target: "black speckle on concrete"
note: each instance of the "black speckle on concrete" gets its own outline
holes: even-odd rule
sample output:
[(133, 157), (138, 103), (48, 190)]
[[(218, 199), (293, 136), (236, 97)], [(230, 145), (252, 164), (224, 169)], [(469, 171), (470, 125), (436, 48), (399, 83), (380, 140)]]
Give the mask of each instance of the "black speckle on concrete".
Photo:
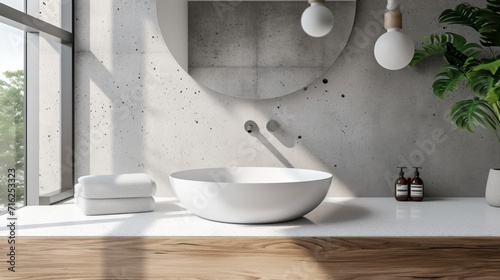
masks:
[(327, 84), (328, 83), (328, 79), (324, 78), (323, 81), (324, 84)]

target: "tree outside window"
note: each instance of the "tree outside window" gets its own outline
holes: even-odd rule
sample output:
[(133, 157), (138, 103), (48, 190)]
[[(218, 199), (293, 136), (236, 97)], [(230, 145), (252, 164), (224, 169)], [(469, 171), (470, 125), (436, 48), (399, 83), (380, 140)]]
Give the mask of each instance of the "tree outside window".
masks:
[(6, 71), (0, 79), (0, 213), (7, 211), (8, 201), (7, 189), (8, 181), (8, 169), (16, 169), (16, 202), (19, 206), (24, 204), (25, 192), (24, 172), (25, 168), (24, 150), (25, 148), (24, 131), (25, 127), (24, 114), (24, 70), (19, 70), (15, 71)]

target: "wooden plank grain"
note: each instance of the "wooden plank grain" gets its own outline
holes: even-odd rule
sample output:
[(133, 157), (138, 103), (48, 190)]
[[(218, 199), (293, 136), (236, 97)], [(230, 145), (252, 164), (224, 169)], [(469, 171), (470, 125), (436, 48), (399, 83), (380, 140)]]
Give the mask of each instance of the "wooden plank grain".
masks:
[(0, 279), (207, 279), (384, 279), (443, 278), (500, 279), (500, 238), (397, 238), (375, 237), (370, 238), (284, 237), (104, 237), (19, 237), (16, 246), (16, 273), (8, 272), (6, 261), (0, 271)]

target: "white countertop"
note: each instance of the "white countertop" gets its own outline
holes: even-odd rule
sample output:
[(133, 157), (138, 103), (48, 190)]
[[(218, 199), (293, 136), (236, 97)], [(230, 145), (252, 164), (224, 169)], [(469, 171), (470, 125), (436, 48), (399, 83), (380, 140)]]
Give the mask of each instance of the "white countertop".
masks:
[[(202, 219), (184, 209), (176, 198), (155, 198), (157, 203), (156, 211), (147, 213), (96, 216), (85, 216), (72, 201), (52, 206), (28, 206), (16, 210), (16, 236), (23, 236), (283, 236), (297, 236), (366, 237), (385, 236), (389, 237), (428, 236), (469, 236), (478, 237), (495, 236), (500, 237), (500, 208), (489, 207), (484, 198), (429, 198), (421, 202), (398, 202), (393, 198), (326, 198), (322, 204), (303, 218), (294, 221), (276, 224), (258, 225), (241, 225), (220, 223)], [(8, 236), (9, 230), (5, 225), (9, 224), (11, 216), (3, 214), (0, 218), (1, 227), (0, 236)]]

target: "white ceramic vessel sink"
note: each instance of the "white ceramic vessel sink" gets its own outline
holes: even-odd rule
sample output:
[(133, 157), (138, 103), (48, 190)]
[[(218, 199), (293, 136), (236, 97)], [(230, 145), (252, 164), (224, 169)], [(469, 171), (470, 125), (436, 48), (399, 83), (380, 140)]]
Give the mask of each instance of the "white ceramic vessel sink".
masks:
[(171, 184), (175, 193), (186, 208), (202, 218), (221, 222), (236, 223), (270, 223), (281, 222), (299, 218), (316, 208), (325, 198), (331, 183), (332, 175), (328, 173), (314, 170), (287, 168), (250, 167), (240, 167), (236, 168), (215, 168), (190, 170), (175, 172), (170, 175)]

